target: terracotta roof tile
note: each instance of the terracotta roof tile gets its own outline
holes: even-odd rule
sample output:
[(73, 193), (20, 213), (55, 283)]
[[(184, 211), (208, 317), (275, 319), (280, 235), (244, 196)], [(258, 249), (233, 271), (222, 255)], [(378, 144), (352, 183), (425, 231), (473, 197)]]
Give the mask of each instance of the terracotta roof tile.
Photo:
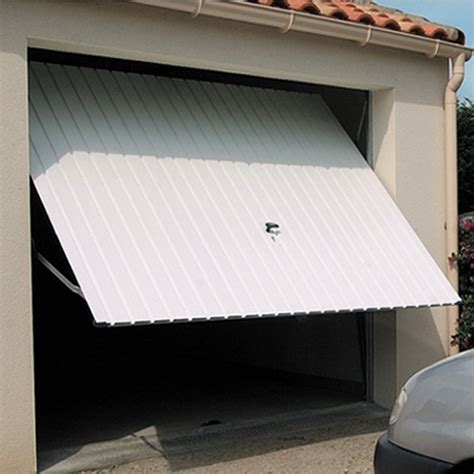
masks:
[(278, 8), (282, 8), (347, 21), (360, 23), (426, 37), (438, 39), (460, 44), (465, 44), (465, 34), (460, 30), (450, 26), (434, 23), (423, 17), (413, 15), (366, 0), (243, 0), (245, 1)]

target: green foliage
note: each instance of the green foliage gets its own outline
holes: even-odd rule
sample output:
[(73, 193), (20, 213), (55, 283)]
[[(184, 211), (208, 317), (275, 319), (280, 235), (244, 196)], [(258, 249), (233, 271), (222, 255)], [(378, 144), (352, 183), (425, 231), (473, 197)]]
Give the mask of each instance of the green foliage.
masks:
[(470, 100), (466, 99), (465, 101), (458, 104), (458, 111), (457, 115), (458, 125), (458, 165), (459, 199), (458, 203), (459, 207), (459, 213), (461, 214), (474, 211), (474, 105)]
[[(474, 348), (474, 217), (460, 219), (459, 230), (459, 253), (457, 257), (459, 272), (459, 293), (462, 299), (461, 311), (458, 323), (458, 331), (452, 341), (458, 343), (461, 350)], [(458, 104), (458, 166), (459, 200), (458, 205), (460, 214), (474, 212), (474, 105), (471, 101), (467, 100)]]
[(461, 350), (474, 348), (474, 218), (466, 218), (461, 220), (459, 230), (459, 252), (457, 260), (459, 271), (459, 293), (462, 299), (461, 314), (460, 313), (458, 332), (454, 337), (454, 342), (458, 343)]

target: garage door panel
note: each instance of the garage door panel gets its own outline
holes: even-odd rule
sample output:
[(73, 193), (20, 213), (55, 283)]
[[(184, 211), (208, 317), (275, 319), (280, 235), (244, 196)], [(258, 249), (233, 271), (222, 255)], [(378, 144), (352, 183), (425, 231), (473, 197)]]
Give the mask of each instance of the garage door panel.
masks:
[[(346, 277), (346, 270), (341, 271), (339, 262), (330, 265), (325, 255), (332, 252), (331, 246), (321, 233), (321, 222), (318, 215), (312, 208), (310, 199), (304, 194), (300, 180), (291, 180), (294, 175), (292, 168), (280, 166), (274, 180), (269, 180), (264, 185), (271, 188), (273, 183), (272, 196), (278, 196), (278, 208), (283, 211), (281, 219), (298, 237), (301, 249), (302, 268), (306, 271), (313, 274), (311, 285), (317, 285), (324, 288), (324, 301), (328, 308), (335, 305), (340, 305), (344, 307), (350, 307), (350, 300), (358, 297), (352, 286), (350, 277)], [(279, 189), (289, 189), (288, 193), (282, 195)]]
[(261, 213), (261, 209), (257, 208), (250, 202), (251, 196), (246, 189), (246, 185), (242, 178), (242, 173), (234, 174), (234, 179), (230, 179), (226, 163), (206, 162), (206, 167), (198, 166), (202, 176), (207, 176), (206, 169), (211, 168), (212, 180), (207, 187), (208, 192), (211, 193), (213, 203), (219, 203), (219, 207), (222, 211), (220, 225), (229, 229), (233, 237), (232, 244), (240, 248), (250, 269), (243, 269), (244, 273), (251, 272), (254, 278), (258, 283), (258, 291), (264, 293), (266, 302), (265, 307), (271, 311), (272, 306), (281, 308), (279, 312), (285, 311), (288, 305), (284, 296), (287, 285), (286, 277), (272, 257), (271, 250), (268, 240), (262, 234), (262, 223), (265, 216)]
[[(130, 120), (138, 142), (141, 138), (142, 148), (146, 153), (142, 160), (138, 154), (131, 155), (121, 154), (126, 150), (140, 151), (130, 136), (121, 116), (116, 112), (97, 74), (93, 71), (86, 71), (84, 77), (89, 80), (90, 88), (85, 87), (78, 71), (70, 70), (78, 91), (84, 92), (84, 105), (90, 112), (94, 126), (99, 130), (115, 130), (114, 134), (109, 133), (104, 136), (105, 146), (112, 160), (124, 165), (120, 176), (130, 181), (135, 175), (134, 169), (143, 169), (143, 159), (148, 161), (147, 169), (152, 168), (151, 174), (157, 187), (166, 195), (164, 206), (170, 207), (174, 222), (182, 223), (177, 230), (175, 224), (166, 228), (165, 232), (172, 232), (171, 239), (177, 238), (182, 245), (179, 249), (179, 254), (184, 256), (186, 272), (200, 277), (191, 279), (184, 297), (190, 310), (180, 313), (179, 318), (195, 315), (203, 316), (207, 315), (216, 316), (221, 315), (224, 309), (217, 295), (221, 294), (221, 298), (233, 298), (220, 274), (206, 275), (203, 269), (212, 265), (212, 257), (207, 250), (204, 240), (200, 239), (194, 249), (187, 244), (186, 234), (192, 230), (189, 211), (183, 205), (179, 193), (175, 193), (176, 185), (170, 176), (175, 164), (170, 160), (158, 160), (153, 156), (154, 150), (145, 140), (137, 123)], [(130, 208), (132, 204), (137, 202), (137, 197), (123, 196), (125, 202), (118, 204), (131, 219), (140, 215), (141, 211), (136, 212)], [(133, 245), (143, 247), (143, 240), (147, 238), (146, 231), (135, 222), (131, 227), (137, 231)], [(146, 287), (151, 290), (152, 276), (131, 274), (135, 280), (148, 282)], [(175, 283), (175, 287), (183, 286), (183, 274)], [(145, 255), (156, 256), (164, 249), (158, 249)], [(147, 264), (134, 258), (139, 268)], [(205, 302), (199, 295), (202, 293), (209, 293)], [(129, 182), (122, 185), (128, 192), (131, 187)], [(183, 298), (183, 294), (180, 298), (167, 298), (175, 303)], [(89, 92), (95, 88), (95, 95)], [(124, 107), (124, 101), (120, 102)], [(118, 180), (114, 180), (118, 186)], [(176, 263), (170, 267), (176, 267)], [(118, 153), (114, 154), (115, 149)]]
[[(302, 220), (304, 233), (311, 242), (316, 257), (320, 259), (324, 268), (323, 274), (326, 279), (326, 284), (331, 283), (329, 290), (341, 301), (360, 301), (360, 304), (367, 304), (372, 300), (373, 290), (368, 285), (356, 288), (353, 282), (359, 279), (360, 266), (351, 255), (349, 250), (351, 242), (339, 239), (336, 234), (341, 235), (344, 229), (342, 220), (336, 215), (330, 213), (325, 201), (321, 196), (320, 189), (307, 182), (307, 175), (303, 169), (293, 169), (285, 174), (286, 181), (291, 189), (292, 193), (299, 196), (294, 206), (300, 205), (306, 211)], [(343, 258), (328, 262), (327, 255), (331, 255), (334, 251)], [(331, 226), (328, 222), (341, 223), (340, 228), (336, 225)], [(351, 305), (347, 302), (347, 308)]]
[[(97, 213), (91, 213), (87, 221), (82, 206), (76, 197), (76, 193), (71, 191), (70, 184), (67, 180), (62, 168), (53, 158), (57, 153), (53, 148), (48, 138), (49, 126), (53, 121), (47, 110), (48, 104), (44, 101), (37, 102), (32, 98), (30, 110), (30, 138), (31, 146), (30, 155), (34, 164), (31, 168), (35, 171), (32, 176), (38, 189), (42, 189), (41, 197), (47, 205), (47, 211), (57, 233), (61, 232), (61, 242), (72, 255), (76, 255), (76, 247), (82, 248), (81, 258), (77, 258), (78, 262), (74, 269), (78, 279), (82, 277), (91, 289), (94, 287), (94, 275), (100, 275), (101, 267), (108, 265), (90, 227), (103, 223)], [(113, 302), (121, 299), (112, 278), (108, 278), (105, 283), (104, 292), (110, 295), (114, 295), (116, 299), (111, 298), (109, 305), (111, 311), (119, 310), (119, 307), (113, 307)], [(62, 156), (62, 161), (70, 171), (72, 167), (65, 164), (72, 159), (72, 155)], [(40, 123), (36, 110), (35, 105), (41, 111), (44, 122)], [(120, 259), (116, 259), (112, 253), (111, 257), (113, 262), (120, 263)], [(40, 98), (37, 93), (34, 98)], [(47, 168), (48, 172), (44, 172)]]
[[(111, 324), (272, 314), (317, 313), (452, 304), (458, 297), (371, 170), (319, 96), (305, 94), (75, 67), (32, 63), (30, 78), (31, 175), (96, 321)], [(279, 235), (266, 232), (267, 221), (279, 224)]]
[[(158, 286), (154, 276), (162, 274), (153, 270), (145, 257), (148, 253), (149, 239), (140, 213), (134, 207), (135, 197), (130, 196), (133, 192), (131, 166), (134, 157), (113, 153), (97, 153), (92, 150), (101, 149), (109, 150), (106, 143), (100, 142), (98, 134), (92, 132), (91, 127), (87, 127), (88, 118), (85, 114), (72, 116), (67, 103), (59, 95), (52, 93), (54, 86), (50, 77), (44, 81), (44, 93), (51, 98), (50, 105), (67, 142), (73, 152), (69, 157), (64, 157), (60, 165), (70, 177), (83, 202), (89, 202), (86, 212), (91, 218), (94, 230), (100, 235), (108, 235), (107, 241), (102, 241), (103, 252), (108, 252), (110, 247), (115, 247), (111, 260), (107, 262), (111, 271), (117, 275), (127, 272), (132, 276), (133, 285), (119, 285), (119, 290), (125, 297), (132, 312), (145, 315), (152, 311), (162, 315), (169, 314), (166, 303), (161, 293), (162, 285)], [(136, 281), (148, 281), (149, 285), (137, 286)], [(123, 228), (119, 239), (113, 229)], [(73, 90), (69, 89), (70, 94), (64, 97), (69, 98)], [(84, 108), (92, 104), (85, 102)], [(91, 214), (90, 208), (95, 209)]]
[(280, 229), (288, 235), (288, 239), (280, 240), (275, 243), (268, 240), (268, 243), (277, 255), (282, 255), (282, 250), (290, 258), (294, 274), (288, 275), (291, 281), (297, 286), (305, 305), (310, 305), (314, 298), (314, 293), (313, 289), (315, 285), (319, 286), (324, 289), (319, 295), (319, 304), (323, 307), (333, 307), (338, 293), (336, 288), (327, 288), (328, 282), (324, 282), (325, 274), (322, 261), (319, 257), (318, 253), (313, 251), (311, 242), (312, 236), (301, 206), (291, 204), (291, 190), (284, 194), (281, 193), (282, 186), (286, 183), (279, 183), (279, 166), (264, 164), (258, 166), (257, 176), (261, 179), (252, 187), (266, 191), (261, 195), (257, 195), (256, 200), (269, 208), (269, 215), (275, 216), (273, 220), (286, 224)]
[[(371, 262), (371, 269), (366, 265), (363, 258), (367, 253), (368, 248), (365, 239), (364, 225), (358, 227), (351, 213), (347, 211), (349, 207), (349, 202), (332, 188), (333, 183), (328, 172), (323, 170), (314, 170), (310, 168), (302, 168), (298, 174), (302, 189), (306, 189), (309, 194), (310, 201), (313, 205), (313, 216), (318, 215), (325, 224), (325, 227), (320, 227), (330, 248), (329, 253), (324, 254), (328, 265), (332, 266), (339, 265), (339, 259), (337, 264), (333, 263), (332, 255), (336, 253), (341, 256), (340, 263), (343, 267), (343, 271), (347, 274), (352, 270), (350, 281), (357, 285), (355, 299), (361, 303), (363, 308), (369, 307), (371, 301), (376, 301), (376, 297), (383, 298), (384, 294), (379, 293), (377, 280), (372, 281), (378, 268), (377, 262)], [(338, 284), (347, 287), (342, 284), (344, 280), (339, 280)], [(314, 220), (315, 226), (318, 222)]]
[[(253, 262), (258, 256), (255, 247), (247, 236), (242, 238), (242, 229), (249, 228), (253, 225), (247, 222), (241, 223), (235, 215), (234, 211), (226, 201), (226, 195), (231, 192), (227, 187), (225, 192), (212, 193), (219, 185), (215, 178), (207, 182), (200, 177), (210, 175), (210, 165), (216, 162), (194, 160), (193, 166), (181, 166), (183, 176), (187, 183), (199, 183), (195, 195), (190, 198), (195, 205), (195, 209), (190, 210), (197, 222), (203, 222), (205, 226), (199, 226), (205, 231), (203, 238), (216, 253), (217, 260), (224, 273), (229, 279), (229, 283), (235, 290), (241, 303), (246, 306), (244, 314), (251, 312), (256, 304), (269, 308), (271, 307), (271, 300), (267, 298), (265, 290), (253, 271)], [(250, 301), (245, 301), (240, 298), (247, 293)], [(216, 208), (214, 213), (206, 212), (206, 209)], [(268, 279), (272, 275), (265, 272)], [(219, 202), (219, 207), (215, 206), (215, 202)], [(223, 245), (226, 241), (231, 245)], [(221, 235), (223, 240), (216, 237)]]

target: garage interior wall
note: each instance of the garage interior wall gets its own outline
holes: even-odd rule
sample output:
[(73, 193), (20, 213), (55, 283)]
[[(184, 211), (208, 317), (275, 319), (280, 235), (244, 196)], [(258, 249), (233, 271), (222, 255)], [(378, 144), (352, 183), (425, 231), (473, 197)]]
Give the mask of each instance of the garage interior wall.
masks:
[[(1, 30), (0, 59), (4, 72), (0, 85), (0, 105), (8, 114), (1, 114), (0, 139), (0, 336), (1, 413), (0, 462), (5, 472), (31, 472), (35, 470), (31, 289), (27, 107), (27, 47), (34, 47), (202, 68), (307, 82), (359, 88), (373, 91), (372, 117), (373, 121), (372, 140), (374, 169), (424, 243), (441, 267), (445, 268), (443, 133), (443, 94), (448, 72), (447, 61), (441, 59), (429, 60), (423, 56), (371, 47), (364, 49), (350, 43), (295, 33), (283, 35), (279, 32), (253, 26), (203, 18), (193, 20), (187, 15), (124, 3), (46, 2), (0, 2)], [(382, 405), (389, 406), (407, 377), (421, 367), (445, 356), (447, 352), (447, 326), (446, 309), (404, 310), (375, 320), (375, 400)], [(156, 41), (158, 34), (167, 41)]]

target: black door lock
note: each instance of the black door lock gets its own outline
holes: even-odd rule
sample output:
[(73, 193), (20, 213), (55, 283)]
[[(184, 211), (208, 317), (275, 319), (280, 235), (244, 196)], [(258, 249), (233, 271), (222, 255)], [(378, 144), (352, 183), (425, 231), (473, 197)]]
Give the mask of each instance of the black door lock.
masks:
[(280, 229), (279, 224), (272, 222), (267, 222), (266, 224), (265, 222), (266, 231), (267, 233), (274, 234), (278, 234), (280, 233)]

